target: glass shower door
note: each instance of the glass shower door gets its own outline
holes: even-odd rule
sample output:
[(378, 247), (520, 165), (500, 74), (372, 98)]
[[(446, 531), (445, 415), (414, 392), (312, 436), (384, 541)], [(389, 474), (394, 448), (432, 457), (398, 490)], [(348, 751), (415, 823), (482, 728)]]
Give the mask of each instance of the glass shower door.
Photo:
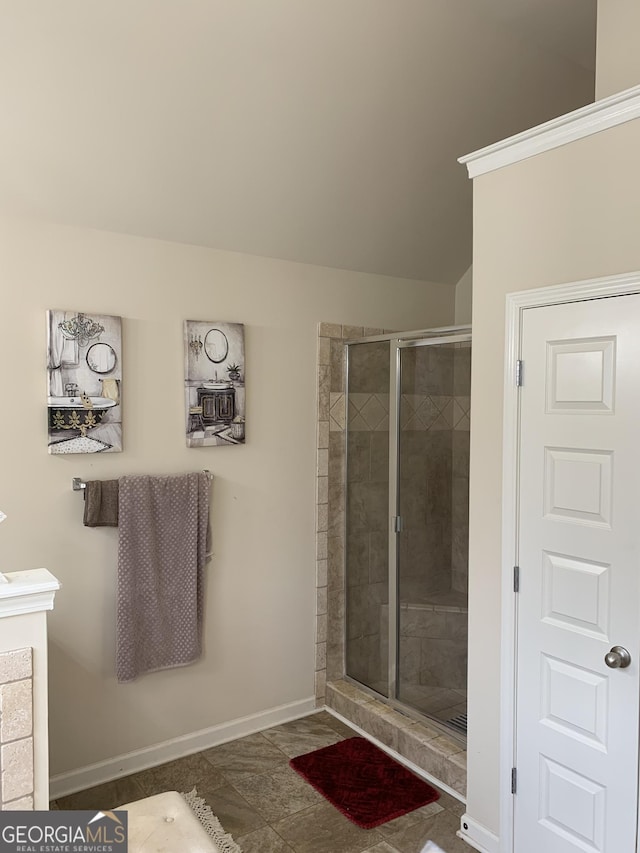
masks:
[(389, 480), (389, 425), (390, 341), (361, 343), (348, 346), (348, 366), (346, 427), (347, 435), (345, 548), (346, 552), (346, 674), (384, 696), (389, 697)]
[(466, 732), (467, 626), (467, 553), (470, 343), (468, 337), (445, 341), (410, 341), (400, 345), (400, 364), (398, 422), (397, 503), (401, 529), (398, 536), (397, 561), (397, 629), (396, 698), (402, 703), (454, 727)]

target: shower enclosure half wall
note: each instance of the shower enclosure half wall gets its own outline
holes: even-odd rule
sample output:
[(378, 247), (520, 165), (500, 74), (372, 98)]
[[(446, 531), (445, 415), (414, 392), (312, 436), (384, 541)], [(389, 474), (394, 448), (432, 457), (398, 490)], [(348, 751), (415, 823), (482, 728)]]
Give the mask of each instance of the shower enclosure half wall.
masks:
[(398, 709), (426, 716), (450, 732), (466, 735), (468, 506), (470, 378), (471, 335), (468, 326), (420, 333), (371, 337), (346, 342), (345, 501), (345, 674)]

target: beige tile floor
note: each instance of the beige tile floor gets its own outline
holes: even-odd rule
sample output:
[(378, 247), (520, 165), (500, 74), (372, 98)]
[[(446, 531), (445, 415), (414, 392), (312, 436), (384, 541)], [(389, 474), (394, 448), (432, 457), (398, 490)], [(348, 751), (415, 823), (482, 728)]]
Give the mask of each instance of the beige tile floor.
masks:
[(406, 853), (419, 853), (428, 840), (434, 841), (447, 853), (470, 853), (471, 849), (455, 835), (464, 806), (443, 791), (438, 801), (371, 830), (363, 830), (345, 818), (290, 767), (288, 762), (293, 757), (336, 742), (356, 733), (325, 711), (314, 714), (171, 762), (167, 764), (61, 798), (51, 804), (52, 809), (111, 809), (119, 805), (169, 790), (188, 791), (195, 787), (245, 853)]

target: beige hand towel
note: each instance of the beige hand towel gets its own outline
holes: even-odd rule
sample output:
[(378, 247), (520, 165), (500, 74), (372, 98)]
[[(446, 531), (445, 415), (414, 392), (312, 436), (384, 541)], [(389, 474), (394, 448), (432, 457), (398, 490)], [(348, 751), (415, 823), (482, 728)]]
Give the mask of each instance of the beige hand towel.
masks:
[(117, 404), (119, 401), (119, 389), (118, 380), (113, 378), (101, 379), (101, 396), (105, 398), (114, 400)]

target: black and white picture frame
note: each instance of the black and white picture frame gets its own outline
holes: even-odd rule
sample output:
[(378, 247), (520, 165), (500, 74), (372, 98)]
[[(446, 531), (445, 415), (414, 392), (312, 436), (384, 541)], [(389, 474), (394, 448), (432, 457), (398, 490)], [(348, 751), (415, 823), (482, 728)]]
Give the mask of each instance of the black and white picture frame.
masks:
[(48, 424), (48, 448), (50, 455), (122, 451), (121, 383), (122, 379), (122, 322), (119, 316), (90, 314), (73, 311), (49, 310), (47, 314)]
[(186, 433), (187, 447), (236, 445), (245, 443), (245, 376), (244, 325), (235, 323), (199, 321), (187, 320), (184, 325)]

